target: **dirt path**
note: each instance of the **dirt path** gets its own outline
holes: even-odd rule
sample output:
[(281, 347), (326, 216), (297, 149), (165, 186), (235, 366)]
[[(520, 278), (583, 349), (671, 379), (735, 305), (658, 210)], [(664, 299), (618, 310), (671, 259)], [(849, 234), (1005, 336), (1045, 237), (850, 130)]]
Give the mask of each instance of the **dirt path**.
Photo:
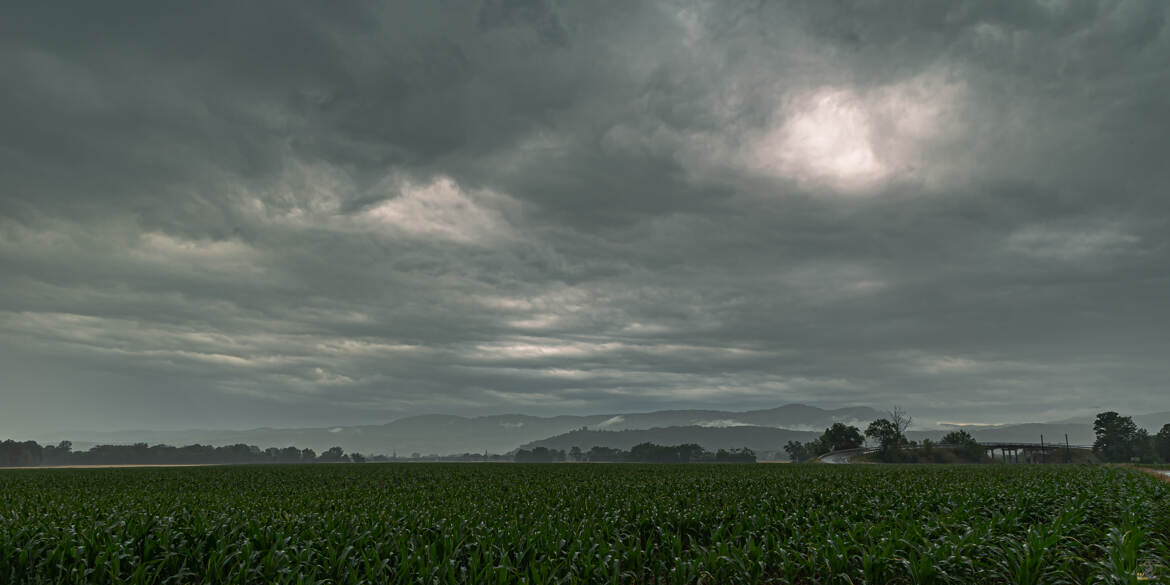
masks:
[(818, 458), (821, 462), (829, 464), (848, 464), (851, 458), (873, 451), (874, 449), (859, 448), (832, 452)]
[(1138, 467), (1137, 469), (1141, 472), (1145, 473), (1163, 481), (1170, 482), (1170, 470), (1162, 470)]

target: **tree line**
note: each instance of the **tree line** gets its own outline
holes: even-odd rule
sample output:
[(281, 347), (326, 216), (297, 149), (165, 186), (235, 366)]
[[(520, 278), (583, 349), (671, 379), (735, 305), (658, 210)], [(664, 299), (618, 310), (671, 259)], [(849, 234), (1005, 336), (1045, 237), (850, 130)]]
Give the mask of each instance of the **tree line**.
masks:
[[(799, 462), (814, 459), (834, 451), (860, 448), (869, 440), (876, 444), (876, 459), (886, 462), (943, 462), (951, 460), (943, 452), (950, 452), (957, 461), (978, 462), (987, 458), (984, 447), (966, 430), (956, 430), (944, 435), (938, 444), (926, 438), (922, 442), (909, 441), (905, 434), (913, 419), (904, 411), (896, 407), (887, 416), (871, 422), (863, 433), (858, 427), (836, 422), (815, 440), (804, 443), (791, 441), (783, 447), (792, 460)], [(1110, 411), (1097, 414), (1094, 423), (1095, 441), (1092, 449), (1097, 458), (1105, 462), (1170, 463), (1170, 423), (1165, 424), (1156, 435), (1138, 427), (1131, 417)]]
[(871, 422), (865, 432), (865, 436), (877, 444), (876, 459), (885, 462), (918, 463), (976, 463), (989, 459), (985, 450), (967, 430), (961, 429), (949, 432), (937, 443), (929, 439), (924, 439), (920, 442), (909, 440), (905, 434), (913, 422), (913, 418), (899, 407), (894, 407), (885, 418), (881, 418)]
[(1096, 437), (1093, 447), (1094, 453), (1103, 460), (1109, 462), (1170, 463), (1170, 423), (1165, 424), (1156, 435), (1151, 435), (1148, 430), (1138, 427), (1131, 417), (1122, 416), (1112, 410), (1097, 414), (1094, 423), (1094, 430)]
[[(177, 447), (163, 444), (98, 445), (84, 451), (74, 450), (70, 441), (43, 446), (34, 441), (0, 441), (0, 467), (55, 465), (153, 465), (209, 464), (334, 463), (349, 462), (353, 463), (422, 460), (416, 453), (409, 459), (382, 455), (366, 456), (359, 453), (347, 453), (340, 447), (333, 447), (319, 454), (313, 450), (294, 447), (262, 449), (256, 446), (243, 444), (216, 446), (197, 444)], [(644, 443), (625, 450), (596, 446), (585, 452), (576, 446), (568, 452), (542, 447), (518, 450), (510, 458), (505, 455), (465, 455), (427, 458), (432, 460), (471, 461), (559, 462), (564, 461), (675, 463), (715, 462), (719, 463), (756, 462), (755, 453), (750, 449), (719, 449), (712, 453), (695, 444), (667, 446)]]
[(646, 442), (634, 446), (628, 451), (615, 448), (595, 446), (585, 452), (575, 445), (568, 451), (538, 447), (531, 449), (518, 449), (514, 455), (514, 461), (527, 463), (576, 462), (627, 462), (650, 463), (756, 463), (756, 454), (750, 449), (719, 449), (712, 453), (695, 443), (667, 446)]
[[(219, 447), (197, 444), (178, 447), (162, 444), (98, 445), (84, 451), (74, 451), (69, 441), (43, 446), (34, 441), (0, 441), (0, 466), (79, 465), (217, 464), (280, 463), (328, 463), (402, 460), (382, 455), (368, 457), (358, 453), (348, 453), (336, 446), (318, 454), (311, 449), (293, 447), (261, 449), (254, 445), (238, 444)], [(894, 408), (887, 416), (871, 422), (863, 432), (860, 428), (836, 422), (819, 437), (806, 443), (791, 441), (783, 447), (793, 461), (808, 461), (833, 451), (860, 448), (869, 440), (877, 446), (876, 459), (887, 462), (963, 461), (978, 462), (986, 457), (984, 449), (966, 429), (949, 432), (938, 444), (926, 439), (921, 442), (909, 441), (905, 434), (913, 419), (901, 408)], [(517, 450), (510, 459), (517, 462), (644, 462), (649, 463), (756, 462), (756, 453), (747, 448), (710, 452), (693, 443), (667, 446), (646, 442), (626, 450), (596, 446), (586, 451), (574, 446), (568, 452), (544, 447)], [(1163, 425), (1157, 435), (1138, 427), (1131, 417), (1108, 411), (1097, 415), (1093, 425), (1096, 438), (1092, 450), (1100, 460), (1108, 462), (1170, 463), (1170, 423)], [(507, 461), (507, 455), (466, 455), (440, 459)]]
[(34, 441), (20, 441), (6, 440), (0, 443), (0, 466), (77, 465), (139, 465), (162, 464), (234, 464), (257, 463), (313, 463), (364, 462), (368, 458), (358, 453), (345, 453), (341, 447), (333, 447), (319, 454), (313, 450), (294, 447), (261, 449), (257, 446), (242, 444), (215, 446), (197, 444), (177, 447), (163, 444), (151, 445), (140, 443), (129, 445), (98, 445), (83, 451), (74, 451), (70, 441), (63, 441), (55, 445), (42, 446)]
[[(910, 449), (919, 447), (919, 444), (908, 440), (905, 434), (914, 419), (899, 407), (895, 407), (886, 417), (872, 421), (864, 431), (857, 427), (838, 422), (827, 428), (820, 437), (805, 443), (791, 441), (785, 445), (784, 449), (793, 461), (799, 462), (811, 460), (834, 451), (862, 448), (868, 440), (878, 444), (877, 459), (887, 462), (907, 462), (919, 460), (918, 453), (908, 453)], [(957, 447), (962, 460), (978, 461), (984, 452), (965, 430), (949, 433), (942, 442)], [(933, 451), (934, 443), (926, 439), (922, 445), (930, 456), (937, 454)]]

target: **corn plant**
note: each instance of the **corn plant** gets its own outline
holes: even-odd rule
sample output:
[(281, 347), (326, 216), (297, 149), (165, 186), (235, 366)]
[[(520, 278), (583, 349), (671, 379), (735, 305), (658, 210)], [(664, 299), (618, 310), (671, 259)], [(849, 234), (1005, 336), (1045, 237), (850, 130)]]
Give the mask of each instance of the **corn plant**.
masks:
[(0, 471), (0, 583), (25, 584), (510, 584), (563, 584), (1010, 583), (1033, 584), (1164, 582), (1170, 542), (1170, 485), (1130, 469), (1093, 466), (927, 466), (368, 464), (340, 465)]

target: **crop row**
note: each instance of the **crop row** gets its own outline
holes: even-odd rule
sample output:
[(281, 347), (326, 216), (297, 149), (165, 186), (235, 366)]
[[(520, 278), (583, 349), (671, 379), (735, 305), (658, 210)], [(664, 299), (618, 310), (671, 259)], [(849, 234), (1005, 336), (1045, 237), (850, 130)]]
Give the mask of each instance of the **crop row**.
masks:
[(925, 466), (651, 465), (369, 464), (355, 465), (82, 470), (27, 470), (0, 472), (0, 582), (23, 583), (857, 583), (1136, 583), (1164, 577), (1170, 552), (1170, 485), (1125, 469), (1083, 466)]

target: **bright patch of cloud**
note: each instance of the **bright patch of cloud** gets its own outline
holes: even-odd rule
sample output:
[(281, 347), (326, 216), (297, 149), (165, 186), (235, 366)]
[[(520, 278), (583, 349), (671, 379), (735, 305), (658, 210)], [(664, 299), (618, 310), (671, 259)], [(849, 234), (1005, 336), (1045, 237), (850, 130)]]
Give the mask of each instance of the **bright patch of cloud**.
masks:
[(824, 89), (804, 98), (797, 112), (791, 115), (780, 128), (766, 138), (761, 147), (759, 164), (766, 168), (773, 168), (781, 174), (814, 179), (831, 179), (847, 186), (869, 183), (884, 178), (890, 171), (878, 158), (871, 143), (871, 126), (861, 98), (850, 91), (837, 89)]
[(355, 381), (353, 378), (327, 370), (321, 367), (315, 367), (313, 370), (316, 382), (323, 385), (329, 386), (353, 384)]
[(861, 192), (896, 178), (928, 178), (926, 170), (920, 168), (928, 149), (936, 141), (955, 132), (956, 109), (961, 101), (961, 87), (937, 75), (924, 75), (905, 82), (870, 89), (827, 86), (812, 89), (792, 96), (777, 112), (778, 123), (751, 144), (745, 157), (749, 166), (759, 171), (805, 183), (830, 186), (844, 192)]
[(605, 420), (597, 424), (596, 427), (602, 429), (611, 427), (620, 424), (626, 419), (622, 416), (618, 415)]
[(750, 424), (731, 419), (720, 419), (716, 420), (700, 421), (694, 424), (701, 427), (720, 428), (743, 426), (750, 426)]
[(919, 358), (915, 363), (915, 368), (921, 371), (932, 374), (959, 373), (971, 372), (977, 370), (980, 366), (979, 362), (966, 358), (951, 356), (933, 356)]
[(361, 218), (375, 226), (411, 236), (435, 238), (461, 243), (478, 244), (509, 237), (511, 232), (511, 227), (496, 206), (504, 202), (503, 196), (487, 192), (466, 192), (450, 179), (441, 177), (427, 184), (403, 183), (391, 183), (391, 188), (397, 191), (397, 195), (363, 212)]
[(477, 357), (484, 359), (506, 360), (513, 359), (584, 357), (615, 351), (621, 348), (622, 344), (614, 342), (596, 344), (583, 342), (570, 343), (531, 341), (518, 340), (514, 342), (506, 342), (478, 345), (476, 351)]
[(427, 348), (418, 345), (349, 339), (329, 339), (316, 344), (314, 348), (323, 353), (350, 356), (368, 356), (391, 355), (406, 353), (411, 353), (427, 351)]
[(942, 427), (965, 428), (963, 427), (982, 428), (1001, 426), (1001, 423), (986, 423), (964, 422), (941, 421), (936, 421), (936, 425)]

